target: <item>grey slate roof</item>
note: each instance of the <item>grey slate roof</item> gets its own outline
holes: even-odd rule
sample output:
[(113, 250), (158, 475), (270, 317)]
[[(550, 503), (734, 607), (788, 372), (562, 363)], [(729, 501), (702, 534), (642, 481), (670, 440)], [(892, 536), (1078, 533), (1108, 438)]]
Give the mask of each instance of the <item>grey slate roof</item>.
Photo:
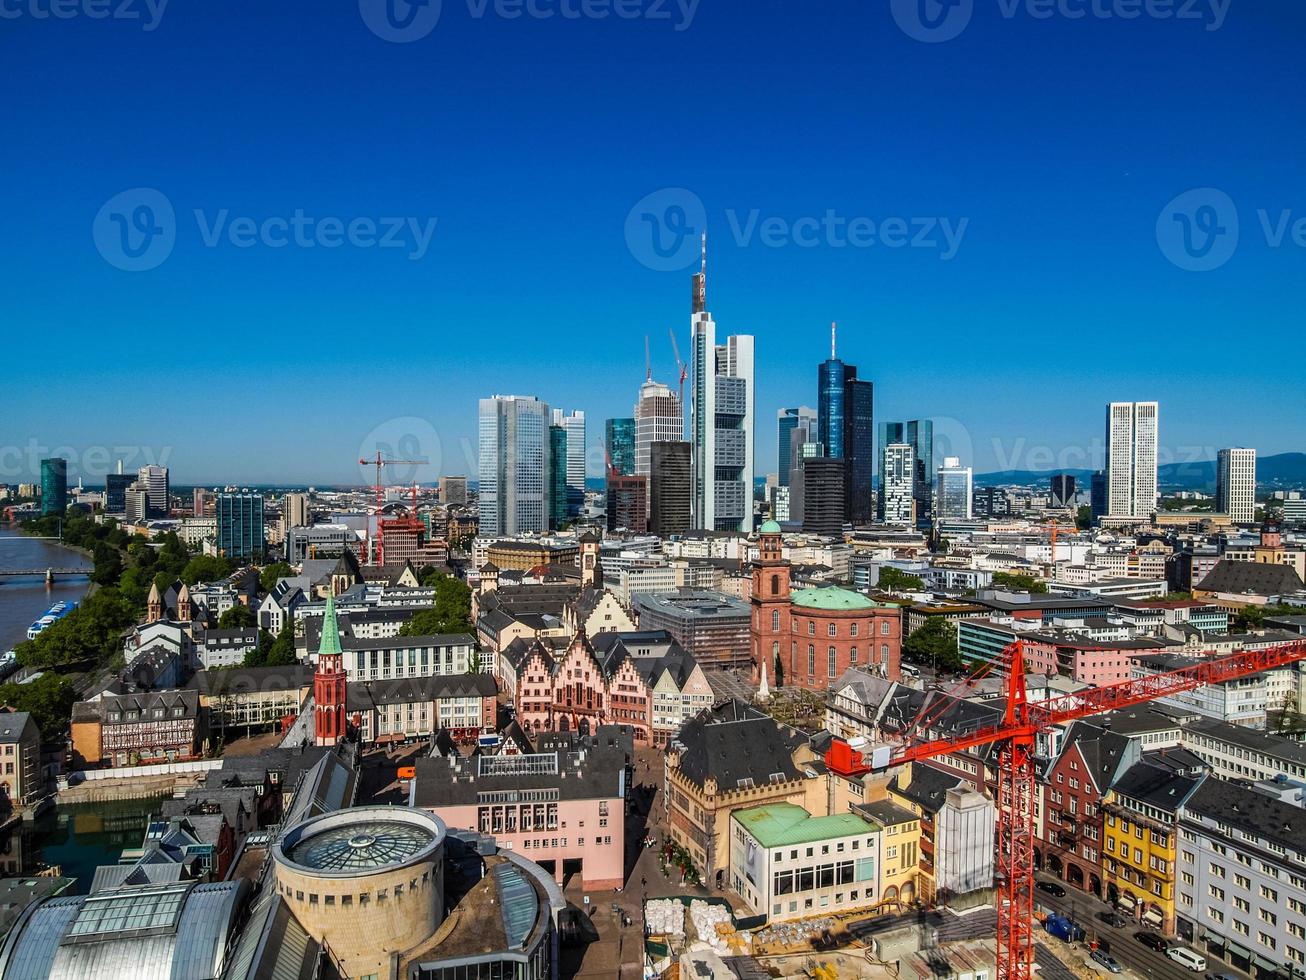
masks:
[(1286, 565), (1221, 559), (1195, 588), (1199, 590), (1239, 594), (1252, 594), (1268, 596), (1294, 592), (1303, 588), (1303, 582), (1294, 569)]
[(1186, 810), (1266, 839), (1298, 852), (1306, 852), (1306, 809), (1281, 801), (1263, 793), (1252, 791), (1228, 781), (1209, 777), (1188, 799), (1184, 806)]
[(741, 780), (750, 779), (757, 785), (767, 784), (775, 773), (787, 780), (803, 779), (804, 772), (793, 761), (794, 752), (808, 740), (802, 733), (782, 726), (765, 714), (737, 699), (730, 699), (705, 710), (684, 724), (675, 738), (681, 749), (679, 768), (691, 781), (701, 787), (709, 776), (715, 779), (721, 791), (730, 792), (738, 788)]
[(367, 710), (375, 706), (435, 701), (447, 697), (494, 697), (497, 692), (497, 684), (493, 676), (485, 673), (436, 675), (367, 682), (348, 682), (347, 687), (347, 711)]

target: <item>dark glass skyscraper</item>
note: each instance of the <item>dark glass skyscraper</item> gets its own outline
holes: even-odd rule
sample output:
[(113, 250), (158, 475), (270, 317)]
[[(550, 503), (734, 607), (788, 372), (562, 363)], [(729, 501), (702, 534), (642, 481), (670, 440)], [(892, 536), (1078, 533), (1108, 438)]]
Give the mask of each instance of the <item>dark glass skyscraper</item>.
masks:
[(219, 493), (215, 500), (215, 512), (217, 527), (217, 543), (220, 554), (227, 558), (240, 559), (260, 558), (265, 551), (264, 500), (261, 494), (241, 493)]
[(562, 528), (568, 519), (568, 485), (567, 480), (568, 436), (566, 429), (560, 424), (554, 424), (549, 426), (547, 482), (546, 487), (548, 522), (547, 529), (556, 530)]
[(874, 459), (873, 383), (857, 378), (857, 368), (838, 359), (835, 355), (834, 325), (832, 323), (831, 342), (831, 358), (818, 367), (818, 403), (816, 441), (824, 445), (826, 457), (845, 460), (846, 477), (844, 498), (847, 519), (856, 525), (868, 523), (873, 519), (872, 498), (872, 479)]
[(42, 459), (40, 464), (41, 482), (41, 511), (43, 515), (53, 514), (62, 516), (68, 507), (67, 482), (67, 460), (59, 457)]
[(608, 472), (621, 476), (630, 476), (636, 474), (636, 424), (634, 418), (607, 418), (605, 425), (605, 444)]

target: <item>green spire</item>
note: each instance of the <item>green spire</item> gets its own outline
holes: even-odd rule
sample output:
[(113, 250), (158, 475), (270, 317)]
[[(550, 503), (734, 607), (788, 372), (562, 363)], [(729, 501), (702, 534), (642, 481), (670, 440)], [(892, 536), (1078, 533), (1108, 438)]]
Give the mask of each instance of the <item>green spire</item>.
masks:
[(328, 594), (326, 601), (326, 606), (322, 624), (322, 629), (319, 649), (318, 651), (319, 657), (323, 655), (342, 655), (342, 648), (340, 642), (333, 594)]

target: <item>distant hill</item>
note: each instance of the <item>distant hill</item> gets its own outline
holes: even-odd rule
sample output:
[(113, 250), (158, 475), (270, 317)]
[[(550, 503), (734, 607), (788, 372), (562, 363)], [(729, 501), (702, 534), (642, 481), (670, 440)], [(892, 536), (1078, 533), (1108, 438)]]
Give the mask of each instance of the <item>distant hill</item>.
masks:
[[(1293, 452), (1259, 457), (1257, 463), (1257, 481), (1259, 487), (1281, 489), (1306, 487), (1306, 453)], [(1216, 464), (1214, 459), (1162, 465), (1158, 470), (1158, 480), (1163, 490), (1188, 490), (1214, 492), (1216, 479)], [(1087, 489), (1093, 471), (1086, 469), (1062, 470), (1009, 470), (975, 475), (976, 484), (982, 486), (1017, 485), (1048, 485), (1049, 478), (1055, 473), (1067, 473), (1075, 477), (1078, 485)]]

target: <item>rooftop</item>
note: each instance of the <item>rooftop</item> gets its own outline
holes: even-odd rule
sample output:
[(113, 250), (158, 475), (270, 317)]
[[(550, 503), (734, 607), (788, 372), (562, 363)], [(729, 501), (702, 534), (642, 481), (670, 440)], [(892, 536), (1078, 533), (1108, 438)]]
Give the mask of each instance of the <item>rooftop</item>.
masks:
[(851, 812), (815, 818), (803, 807), (787, 802), (781, 802), (737, 811), (732, 816), (765, 848), (795, 845), (877, 833), (880, 827)]
[(373, 806), (330, 812), (308, 820), (288, 830), (275, 847), (274, 854), (277, 861), (295, 869), (327, 877), (347, 877), (411, 865), (430, 857), (442, 847), (445, 835), (444, 823), (430, 813), (416, 809)]
[(872, 600), (865, 595), (835, 586), (804, 589), (792, 593), (792, 605), (807, 608), (836, 611), (872, 609), (885, 605)]

